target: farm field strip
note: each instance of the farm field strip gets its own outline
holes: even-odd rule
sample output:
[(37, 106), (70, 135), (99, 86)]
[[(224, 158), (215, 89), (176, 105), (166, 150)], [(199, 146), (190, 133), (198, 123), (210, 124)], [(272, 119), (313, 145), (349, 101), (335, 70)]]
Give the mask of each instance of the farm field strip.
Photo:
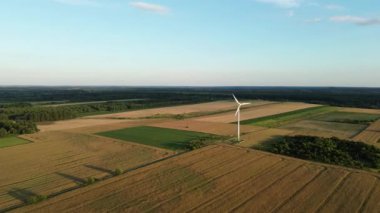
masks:
[[(265, 175), (269, 174), (275, 170), (282, 169), (287, 166), (287, 162), (283, 159), (279, 159), (278, 161), (272, 162), (269, 167), (259, 168), (254, 167), (253, 171), (249, 170), (239, 171), (240, 172), (244, 172), (243, 174), (245, 178), (241, 180), (240, 178), (234, 176), (234, 179), (239, 179), (235, 182), (230, 181), (221, 185), (216, 185), (217, 188), (215, 188), (216, 192), (215, 196), (210, 196), (210, 199), (207, 199), (206, 196), (200, 195), (198, 199), (200, 199), (195, 201), (190, 200), (198, 205), (188, 205), (188, 203), (181, 203), (181, 206), (185, 212), (193, 212), (204, 208), (217, 202), (222, 199), (230, 193), (236, 191), (237, 191), (248, 183), (253, 182), (257, 180)], [(251, 173), (256, 171), (257, 169), (257, 173)], [(185, 195), (189, 196), (190, 193)], [(245, 175), (249, 175), (246, 178)], [(253, 166), (249, 167), (250, 168)]]
[(367, 199), (363, 204), (360, 210), (358, 211), (363, 212), (369, 212), (375, 209), (380, 209), (380, 204), (379, 200), (380, 194), (380, 184), (378, 180), (376, 184), (372, 189), (372, 190), (369, 195)]
[[(164, 171), (159, 170), (158, 172), (164, 172), (169, 173), (174, 172), (178, 167), (171, 167), (167, 165), (163, 168), (161, 162), (149, 166), (149, 168), (144, 167), (144, 168), (138, 170), (138, 172), (130, 175), (127, 177), (116, 177), (110, 182), (105, 185), (107, 185), (115, 187), (120, 186), (125, 186), (125, 181), (138, 181), (135, 183), (143, 184), (149, 181), (153, 181), (157, 178), (153, 175), (146, 179), (142, 179), (142, 176), (145, 176), (146, 173), (151, 171), (155, 172), (159, 168)], [(218, 152), (213, 153), (222, 147), (210, 146), (204, 149), (193, 151), (195, 152), (186, 153), (178, 156), (179, 160), (187, 160), (187, 164), (183, 164), (189, 166), (196, 163), (199, 163), (199, 161), (207, 161), (208, 158), (212, 158), (215, 156), (219, 156)], [(107, 196), (106, 190), (94, 195), (93, 193), (94, 197), (86, 196), (87, 202), (91, 202), (97, 198), (102, 198), (102, 196)], [(108, 193), (113, 193), (117, 190), (110, 188), (110, 192), (109, 190)], [(79, 195), (83, 195), (89, 192), (85, 190)], [(61, 208), (64, 209), (70, 208), (70, 206), (65, 206)], [(202, 155), (204, 151), (208, 155)], [(80, 194), (75, 194), (72, 196), (77, 196)], [(193, 157), (202, 157), (198, 159)], [(73, 198), (71, 196), (65, 199)], [(169, 161), (173, 161), (170, 158)], [(83, 203), (86, 203), (84, 200)], [(185, 162), (180, 162), (183, 163)]]
[[(185, 181), (195, 179), (199, 176), (201, 176), (203, 171), (206, 171), (215, 168), (219, 166), (224, 166), (230, 163), (229, 161), (234, 160), (240, 157), (239, 155), (233, 155), (226, 159), (225, 155), (222, 162), (220, 159), (212, 159), (215, 161), (207, 161), (207, 165), (202, 161), (198, 161), (194, 164), (192, 164), (187, 167), (183, 167), (177, 168), (170, 172), (161, 172), (169, 175), (169, 180), (159, 184), (159, 188), (157, 188), (156, 184), (149, 186), (150, 180), (145, 181), (145, 178), (142, 183), (138, 182), (131, 185), (130, 191), (136, 190), (133, 194), (137, 194), (142, 190), (145, 194), (140, 197), (134, 197), (127, 205), (132, 205), (135, 203), (141, 203), (146, 195), (152, 196), (159, 191), (162, 190), (171, 188), (174, 185), (179, 185)], [(196, 167), (201, 169), (196, 173), (192, 173), (183, 175), (182, 171), (185, 168), (191, 169), (189, 167), (198, 165), (196, 164), (200, 164)], [(115, 202), (114, 197), (107, 197), (106, 201), (102, 201), (108, 203), (111, 202)], [(118, 193), (123, 193), (123, 191), (121, 190), (113, 193), (112, 196), (118, 195)], [(155, 176), (152, 174), (153, 178), (159, 178), (161, 175)], [(119, 208), (116, 203), (114, 208)], [(206, 168), (201, 168), (203, 164)], [(99, 198), (97, 202), (103, 200)], [(111, 208), (107, 210), (112, 210)], [(124, 197), (128, 195), (122, 196)], [(122, 206), (123, 208), (126, 206)]]
[[(317, 166), (308, 165), (304, 165), (299, 167), (293, 172), (284, 177), (272, 184), (267, 188), (258, 194), (254, 195), (244, 202), (230, 209), (238, 212), (257, 211), (263, 211), (267, 212), (275, 210), (282, 202), (277, 202), (273, 203), (273, 200), (284, 201), (288, 199), (294, 194), (303, 188), (312, 181), (324, 171), (324, 168)], [(277, 193), (280, 188), (282, 193)]]
[[(209, 122), (193, 120), (180, 120), (178, 121), (171, 121), (152, 124), (148, 125), (151, 126), (165, 128), (180, 129), (178, 130), (192, 131), (201, 132), (211, 134), (227, 136), (234, 135), (236, 134), (236, 125), (234, 124), (221, 123)], [(266, 129), (262, 127), (248, 126), (241, 126), (241, 134), (246, 133), (259, 131), (264, 129)]]
[[(209, 112), (209, 113), (221, 111), (226, 110), (231, 110), (235, 109), (235, 103), (232, 101), (217, 101), (215, 102), (211, 102), (196, 104), (185, 105), (168, 107), (157, 108), (141, 110), (132, 111), (120, 113), (109, 114), (105, 115), (90, 116), (87, 118), (127, 118), (131, 119), (144, 118), (160, 115), (177, 115), (181, 114), (200, 113), (205, 113)], [(253, 101), (252, 106), (263, 105), (270, 103), (274, 103), (267, 101)]]
[[(219, 193), (215, 197), (227, 191), (233, 190), (233, 188), (248, 180), (255, 179), (260, 176), (266, 173), (271, 169), (275, 169), (281, 166), (283, 162), (280, 158), (276, 161), (268, 157), (258, 159), (254, 164), (246, 165), (249, 167), (245, 168), (240, 167), (239, 169), (218, 178), (214, 180), (210, 179), (205, 183), (200, 186), (195, 186), (190, 189), (179, 194), (164, 201), (159, 202), (157, 205), (147, 211), (167, 211), (175, 208), (179, 212), (184, 212), (189, 209), (202, 204), (206, 195), (201, 195), (201, 193), (196, 192), (203, 192), (206, 194), (210, 185), (209, 184), (210, 180), (217, 183), (213, 184), (212, 193)], [(178, 204), (174, 201), (178, 199), (183, 200), (187, 200), (187, 202)], [(239, 178), (236, 178), (236, 173), (239, 173)]]
[[(356, 212), (360, 209), (364, 202), (368, 198), (370, 191), (370, 189), (375, 186), (377, 180), (379, 182), (378, 178), (371, 176), (364, 176), (357, 173), (351, 173), (349, 178), (343, 184), (340, 191), (332, 195), (329, 200), (324, 203), (319, 210), (323, 212), (329, 211), (334, 212)], [(344, 196), (348, 194), (350, 196)]]
[[(207, 185), (211, 182), (228, 175), (244, 167), (248, 164), (256, 160), (260, 160), (264, 156), (260, 156), (254, 159), (247, 159), (243, 164), (239, 161), (235, 161), (240, 159), (244, 160), (244, 157), (240, 157), (232, 160), (234, 161), (226, 163), (224, 161), (220, 164), (202, 171), (197, 171), (197, 173), (204, 177), (199, 181), (195, 181), (190, 177), (183, 180), (187, 182), (180, 190), (182, 193), (178, 194), (176, 191), (170, 190), (171, 187), (166, 188), (163, 190), (161, 189), (152, 193), (154, 195), (156, 195), (152, 197), (159, 197), (159, 199), (152, 199), (158, 202), (165, 200), (162, 202), (166, 202), (175, 199), (183, 193), (185, 193), (192, 191), (197, 188), (201, 188), (203, 186)], [(140, 199), (135, 205), (129, 203), (116, 208), (117, 209), (125, 209), (129, 211), (137, 211), (140, 209), (145, 209), (150, 207), (149, 203), (153, 200), (149, 200), (146, 204), (144, 203), (151, 194), (146, 194), (142, 197)]]
[[(320, 105), (302, 103), (288, 102), (283, 103), (275, 103), (262, 106), (256, 106), (245, 109), (242, 109), (241, 113), (241, 117), (246, 120), (269, 116), (289, 112), (309, 108), (316, 107)], [(207, 116), (203, 116), (193, 119), (199, 121), (203, 121), (223, 123), (229, 123), (236, 122), (236, 118), (233, 113), (229, 112), (228, 113), (224, 113), (213, 115)]]
[(369, 126), (363, 131), (355, 136), (353, 139), (359, 141), (363, 141), (363, 142), (378, 146), (380, 146), (380, 120), (377, 120), (377, 121), (373, 123)]
[(254, 125), (272, 128), (277, 127), (279, 127), (289, 123), (293, 123), (297, 121), (302, 120), (308, 119), (322, 115), (330, 112), (336, 109), (332, 107), (322, 106), (315, 106), (317, 107), (313, 107), (296, 110), (277, 114), (267, 116), (253, 119), (246, 119), (242, 121), (241, 120), (241, 124), (250, 125)]
[(294, 134), (312, 135), (326, 137), (331, 137), (333, 136), (345, 139), (348, 139), (356, 135), (365, 129), (367, 125), (359, 124), (340, 123), (310, 120), (303, 120), (298, 122), (289, 124), (281, 127), (282, 129), (292, 130)]
[[(338, 185), (349, 173), (343, 170), (335, 169), (336, 170), (329, 168), (319, 176), (312, 182), (303, 188), (303, 190), (297, 193), (289, 200), (281, 205), (275, 212), (292, 212), (297, 213), (295, 212), (303, 213), (307, 208), (311, 212), (315, 212), (319, 206), (319, 204), (323, 202), (327, 196), (327, 195), (332, 193), (332, 192)], [(328, 182), (330, 184), (324, 184)]]
[(124, 141), (128, 141), (140, 144), (157, 147), (165, 149), (174, 150), (186, 150), (186, 143), (191, 141), (200, 137), (209, 137), (212, 135), (198, 132), (173, 129), (159, 127), (143, 126), (139, 126), (137, 127), (133, 127), (111, 131), (97, 133), (97, 135), (117, 139)]
[(268, 187), (277, 181), (291, 173), (301, 167), (302, 163), (289, 164), (289, 162), (285, 161), (287, 164), (277, 170), (270, 172), (266, 174), (265, 179), (263, 176), (263, 181), (248, 181), (243, 184), (236, 187), (235, 190), (226, 192), (223, 196), (218, 197), (218, 199), (212, 199), (212, 202), (206, 203), (198, 208), (193, 211), (195, 212), (200, 212), (209, 211), (217, 208), (224, 209), (228, 209), (232, 208), (231, 204), (235, 204), (244, 201), (242, 198), (246, 200), (246, 197), (255, 195)]
[[(0, 166), (2, 172), (0, 175), (0, 209), (5, 209), (22, 204), (22, 199), (26, 199), (32, 192), (42, 195), (54, 194), (82, 183), (83, 179), (87, 177), (92, 176), (101, 178), (110, 174), (106, 170), (111, 171), (116, 168), (126, 169), (150, 162), (157, 159), (174, 154), (170, 151), (164, 151), (152, 148), (146, 148), (138, 145), (122, 144), (115, 141), (77, 133), (61, 132), (46, 132), (23, 136), (34, 142), (29, 144), (9, 148), (0, 150), (0, 159), (3, 163)], [(96, 167), (104, 169), (103, 171), (94, 169)], [(91, 169), (85, 165), (96, 166)], [(22, 158), (20, 158), (20, 152), (24, 153)]]
[(170, 158), (130, 171), (125, 174), (76, 190), (68, 192), (38, 204), (17, 209), (16, 212), (71, 211), (83, 212), (96, 211), (166, 211), (178, 207), (175, 212), (185, 212), (192, 211), (199, 212), (229, 210), (243, 211), (248, 209), (279, 212), (297, 206), (296, 211), (314, 211), (323, 210), (333, 204), (339, 211), (349, 207), (354, 210), (367, 209), (371, 212), (375, 212), (371, 207), (378, 205), (377, 201), (373, 196), (380, 194), (380, 174), (368, 172), (306, 161), (228, 145), (214, 145)]

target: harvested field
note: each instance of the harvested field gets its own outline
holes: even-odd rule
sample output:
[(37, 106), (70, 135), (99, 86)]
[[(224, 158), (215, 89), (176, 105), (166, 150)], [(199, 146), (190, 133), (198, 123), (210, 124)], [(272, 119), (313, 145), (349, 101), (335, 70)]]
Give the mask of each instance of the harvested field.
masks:
[(73, 129), (84, 127), (90, 127), (102, 125), (109, 125), (121, 123), (126, 122), (122, 120), (108, 119), (73, 119), (71, 120), (59, 121), (53, 122), (46, 124), (42, 124), (38, 125), (38, 127), (41, 132), (50, 131), (60, 131), (64, 130)]
[[(269, 104), (262, 106), (254, 106), (246, 109), (242, 109), (241, 116), (242, 120), (245, 120), (257, 118), (273, 115), (292, 111), (314, 107), (319, 106), (314, 104), (299, 103), (287, 102), (282, 103), (275, 103)], [(194, 119), (200, 121), (215, 122), (224, 123), (229, 123), (236, 122), (236, 118), (233, 113), (229, 112), (227, 113), (222, 113), (214, 115), (204, 116)]]
[(356, 135), (365, 129), (367, 125), (357, 124), (348, 124), (344, 123), (328, 122), (312, 120), (303, 120), (298, 122), (283, 126), (282, 128), (294, 131), (293, 132), (293, 135), (306, 135), (322, 137), (336, 137), (344, 139), (349, 139)]
[(52, 198), (39, 204), (17, 209), (16, 212), (43, 212), (50, 211), (59, 212), (63, 211), (68, 212), (144, 212), (148, 211), (159, 212), (228, 212), (232, 211), (243, 212), (267, 212), (271, 211), (284, 212), (352, 212), (367, 210), (364, 212), (377, 212), (379, 205), (376, 199), (380, 192), (380, 183), (379, 174), (349, 169), (304, 161), (253, 150), (224, 145), (214, 145), (158, 162), (111, 179)]
[[(205, 122), (193, 120), (180, 120), (178, 121), (171, 121), (151, 124), (148, 126), (153, 126), (157, 127), (177, 129), (191, 131), (200, 132), (218, 135), (229, 136), (236, 135), (237, 129), (237, 125), (235, 124), (218, 123), (210, 122)], [(241, 126), (241, 132), (242, 134), (259, 131), (264, 129), (266, 129), (261, 127), (247, 126)]]
[[(156, 116), (158, 117), (168, 115), (175, 115), (195, 113), (212, 113), (220, 111), (233, 110), (236, 108), (236, 103), (231, 101), (218, 101), (216, 102), (212, 102), (199, 104), (185, 105), (170, 107), (157, 108), (151, 109), (131, 111), (129, 112), (118, 113), (103, 115), (89, 116), (89, 118), (128, 118), (132, 119), (152, 117)], [(251, 106), (256, 106), (268, 104), (274, 102), (262, 101), (253, 101)]]
[(369, 127), (353, 138), (355, 140), (364, 142), (370, 144), (378, 146), (380, 146), (380, 120), (378, 120), (370, 125)]
[(0, 149), (0, 194), (0, 210), (2, 210), (22, 204), (33, 194), (44, 195), (49, 195), (60, 192), (79, 185), (83, 183), (85, 178), (90, 176), (100, 178), (110, 175), (117, 167), (125, 170), (169, 156), (175, 153), (168, 151), (127, 143), (123, 143), (117, 140), (104, 138), (92, 135), (66, 132), (54, 131), (56, 132), (45, 132), (22, 136), (25, 138), (34, 142), (28, 144)]
[(246, 134), (242, 136), (242, 141), (237, 145), (244, 147), (251, 147), (255, 146), (260, 145), (266, 142), (272, 141), (282, 136), (290, 135), (294, 132), (290, 130), (281, 129), (269, 128), (271, 129), (266, 129), (259, 131), (251, 133)]

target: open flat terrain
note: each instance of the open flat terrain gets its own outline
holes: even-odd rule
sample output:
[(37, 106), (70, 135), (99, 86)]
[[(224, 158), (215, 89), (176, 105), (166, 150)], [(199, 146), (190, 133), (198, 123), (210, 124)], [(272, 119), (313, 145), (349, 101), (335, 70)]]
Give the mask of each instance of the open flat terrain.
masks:
[(18, 209), (15, 212), (102, 212), (106, 211), (117, 212), (144, 212), (148, 211), (157, 212), (248, 212), (378, 212), (379, 207), (380, 185), (379, 174), (314, 163), (248, 149), (224, 145), (214, 145), (190, 152), (131, 171), (123, 175), (100, 182), (50, 199), (41, 203)]
[[(232, 101), (217, 101), (215, 102), (211, 102), (198, 104), (184, 105), (178, 106), (157, 108), (151, 109), (131, 111), (127, 112), (110, 114), (103, 115), (89, 116), (89, 118), (107, 118), (132, 119), (152, 117), (156, 116), (156, 117), (168, 115), (196, 114), (198, 113), (202, 114), (221, 112), (231, 110), (236, 110), (236, 103)], [(256, 106), (265, 105), (274, 102), (264, 101), (253, 101), (251, 106)]]
[[(245, 109), (243, 108), (241, 112), (241, 119), (245, 120), (263, 117), (292, 111), (314, 107), (318, 106), (318, 105), (302, 103), (286, 102), (282, 103), (275, 103), (250, 107)], [(231, 123), (236, 121), (236, 118), (233, 113), (229, 112), (225, 112), (227, 113), (222, 113), (214, 115), (203, 116), (195, 119), (195, 120), (200, 121), (214, 122), (223, 123)]]
[[(358, 171), (299, 160), (243, 148), (224, 145), (211, 146), (169, 158), (178, 153), (160, 145), (174, 139), (187, 140), (193, 134), (211, 134), (232, 137), (236, 137), (236, 128), (234, 112), (236, 107), (235, 102), (221, 101), (209, 103), (141, 110), (48, 123), (38, 126), (40, 133), (20, 136), (30, 143), (0, 149), (0, 210), (17, 207), (22, 204), (32, 195), (59, 195), (39, 204), (25, 207), (17, 210), (42, 212), (49, 211), (59, 212), (65, 209), (69, 212), (116, 211), (179, 211), (240, 211), (257, 210), (283, 212), (312, 212), (330, 210), (341, 212), (349, 210), (370, 212), (378, 207), (377, 199), (380, 195), (380, 186), (378, 174)], [(309, 114), (318, 105), (288, 102), (284, 103), (257, 101), (253, 105), (242, 109), (242, 120), (257, 119), (264, 120), (275, 117), (273, 126), (242, 125), (241, 129), (243, 142), (238, 146), (252, 147), (285, 135), (294, 135), (298, 134), (357, 139), (372, 144), (379, 145), (380, 120), (367, 127), (366, 121), (376, 119), (378, 114), (371, 111), (361, 111), (353, 108), (354, 113), (342, 108)], [(118, 168), (129, 171), (125, 174), (105, 180), (90, 186), (79, 188), (87, 177), (103, 178), (111, 176), (113, 171)], [(155, 135), (150, 129), (163, 129), (175, 134), (168, 138), (168, 133)], [(175, 119), (169, 116), (180, 114), (197, 115), (187, 119)], [(128, 129), (137, 129), (140, 131), (124, 133)], [(102, 132), (111, 132), (111, 135), (96, 135)]]
[(34, 194), (45, 195), (51, 195), (75, 187), (83, 183), (84, 179), (91, 176), (101, 178), (111, 174), (117, 167), (125, 170), (169, 156), (174, 153), (170, 151), (163, 150), (122, 142), (115, 139), (105, 138), (87, 134), (83, 134), (71, 132), (55, 131), (51, 132), (43, 132), (31, 135), (22, 136), (33, 142), (26, 144), (10, 147), (0, 148), (0, 210), (2, 210), (22, 204), (29, 196)]

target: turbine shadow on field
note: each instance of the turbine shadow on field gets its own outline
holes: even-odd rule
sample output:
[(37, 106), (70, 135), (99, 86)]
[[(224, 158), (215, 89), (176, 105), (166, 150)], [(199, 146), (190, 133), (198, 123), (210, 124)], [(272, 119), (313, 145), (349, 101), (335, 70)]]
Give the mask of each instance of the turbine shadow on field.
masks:
[(13, 188), (12, 190), (8, 192), (8, 194), (16, 199), (17, 199), (25, 203), (27, 203), (28, 199), (29, 198), (33, 196), (37, 196), (37, 194), (27, 189), (25, 189)]
[(85, 184), (85, 180), (81, 178), (71, 175), (59, 172), (57, 172), (55, 173), (63, 177), (73, 181), (79, 185)]
[(84, 165), (85, 167), (96, 170), (102, 172), (106, 173), (113, 174), (113, 171), (109, 169), (103, 168), (98, 166), (92, 165)]

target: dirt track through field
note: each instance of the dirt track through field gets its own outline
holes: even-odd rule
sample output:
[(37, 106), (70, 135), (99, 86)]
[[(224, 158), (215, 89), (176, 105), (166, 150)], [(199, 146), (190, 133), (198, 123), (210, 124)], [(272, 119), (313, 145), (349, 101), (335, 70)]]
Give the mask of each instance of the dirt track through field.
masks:
[(318, 210), (326, 211), (335, 210), (340, 212), (350, 210), (372, 212), (376, 212), (378, 204), (373, 196), (380, 194), (380, 186), (379, 174), (314, 163), (276, 155), (254, 150), (225, 145), (215, 145), (191, 152), (144, 167), (90, 186), (55, 197), (39, 204), (22, 208), (15, 211), (22, 212), (26, 211), (35, 212), (52, 211), (79, 212), (102, 212), (106, 211), (123, 212), (127, 211), (140, 212), (144, 211), (161, 212), (187, 212), (191, 211), (199, 212), (212, 211), (216, 212), (234, 210), (242, 212), (250, 211), (303, 212), (314, 212)]

